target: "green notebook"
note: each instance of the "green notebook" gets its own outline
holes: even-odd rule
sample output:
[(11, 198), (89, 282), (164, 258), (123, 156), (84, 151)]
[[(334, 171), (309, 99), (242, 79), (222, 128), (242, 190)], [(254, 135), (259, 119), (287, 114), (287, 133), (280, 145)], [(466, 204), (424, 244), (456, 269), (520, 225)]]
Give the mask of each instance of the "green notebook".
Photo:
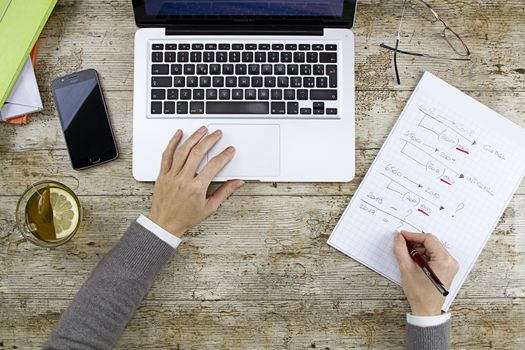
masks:
[(18, 77), (18, 76), (28, 57), (30, 52), (39, 36), (55, 5), (58, 0), (0, 0), (0, 108), (2, 107)]

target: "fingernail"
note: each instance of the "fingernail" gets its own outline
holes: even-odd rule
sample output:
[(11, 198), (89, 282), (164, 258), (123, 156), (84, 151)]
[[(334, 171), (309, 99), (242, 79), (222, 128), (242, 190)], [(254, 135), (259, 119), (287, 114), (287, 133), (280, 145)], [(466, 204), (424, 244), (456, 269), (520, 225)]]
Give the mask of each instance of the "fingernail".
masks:
[(217, 135), (221, 135), (222, 133), (222, 131), (220, 130), (216, 130), (216, 132), (215, 130), (213, 134)]
[(244, 185), (245, 183), (245, 182), (241, 180), (242, 181), (239, 181), (238, 187), (240, 187)]
[(205, 126), (201, 126), (198, 130), (197, 132), (200, 133), (204, 133), (206, 131), (206, 127)]
[(229, 146), (227, 149), (227, 151), (231, 153), (235, 152), (235, 148), (233, 146)]
[(395, 240), (399, 239), (399, 234), (400, 236), (399, 232), (394, 232), (393, 235)]
[(180, 137), (182, 133), (183, 132), (179, 129), (178, 129), (175, 134), (174, 136), (176, 137)]

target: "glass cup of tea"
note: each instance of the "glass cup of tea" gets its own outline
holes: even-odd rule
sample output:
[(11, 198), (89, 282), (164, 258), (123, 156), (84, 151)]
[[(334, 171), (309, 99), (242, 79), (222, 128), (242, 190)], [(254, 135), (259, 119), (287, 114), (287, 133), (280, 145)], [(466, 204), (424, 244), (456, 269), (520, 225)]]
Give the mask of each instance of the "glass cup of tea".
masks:
[(43, 181), (30, 186), (21, 197), (18, 202), (16, 212), (16, 221), (21, 234), (20, 239), (25, 239), (41, 247), (51, 248), (59, 246), (69, 241), (76, 233), (80, 225), (82, 214), (82, 210), (78, 198), (71, 189), (63, 184), (53, 181)]

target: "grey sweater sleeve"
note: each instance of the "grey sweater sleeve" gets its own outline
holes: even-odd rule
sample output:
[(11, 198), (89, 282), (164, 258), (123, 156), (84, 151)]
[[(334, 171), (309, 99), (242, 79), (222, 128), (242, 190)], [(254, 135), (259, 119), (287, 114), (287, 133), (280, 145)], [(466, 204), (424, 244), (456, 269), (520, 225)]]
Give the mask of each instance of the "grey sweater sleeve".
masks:
[(451, 320), (449, 320), (440, 325), (427, 327), (420, 327), (412, 325), (408, 323), (406, 325), (407, 329), (406, 334), (406, 346), (407, 350), (450, 350), (450, 340)]
[(116, 246), (104, 257), (81, 288), (69, 306), (60, 319), (55, 329), (42, 349), (109, 349), (114, 346), (132, 316), (151, 286), (158, 273), (173, 257), (175, 249), (134, 221), (128, 229)]

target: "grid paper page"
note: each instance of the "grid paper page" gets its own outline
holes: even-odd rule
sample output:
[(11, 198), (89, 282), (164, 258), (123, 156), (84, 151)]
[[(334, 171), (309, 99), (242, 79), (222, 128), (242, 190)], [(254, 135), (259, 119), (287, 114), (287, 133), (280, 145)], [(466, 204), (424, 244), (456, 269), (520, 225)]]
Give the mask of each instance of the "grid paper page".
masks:
[(426, 71), (386, 141), (328, 240), (329, 244), (396, 283), (401, 284), (400, 273), (392, 251), (393, 239), (392, 233), (402, 229), (414, 232), (430, 232), (436, 235), (460, 264), (460, 269), (454, 280), (443, 308), (447, 311), (525, 174), (525, 130)]

